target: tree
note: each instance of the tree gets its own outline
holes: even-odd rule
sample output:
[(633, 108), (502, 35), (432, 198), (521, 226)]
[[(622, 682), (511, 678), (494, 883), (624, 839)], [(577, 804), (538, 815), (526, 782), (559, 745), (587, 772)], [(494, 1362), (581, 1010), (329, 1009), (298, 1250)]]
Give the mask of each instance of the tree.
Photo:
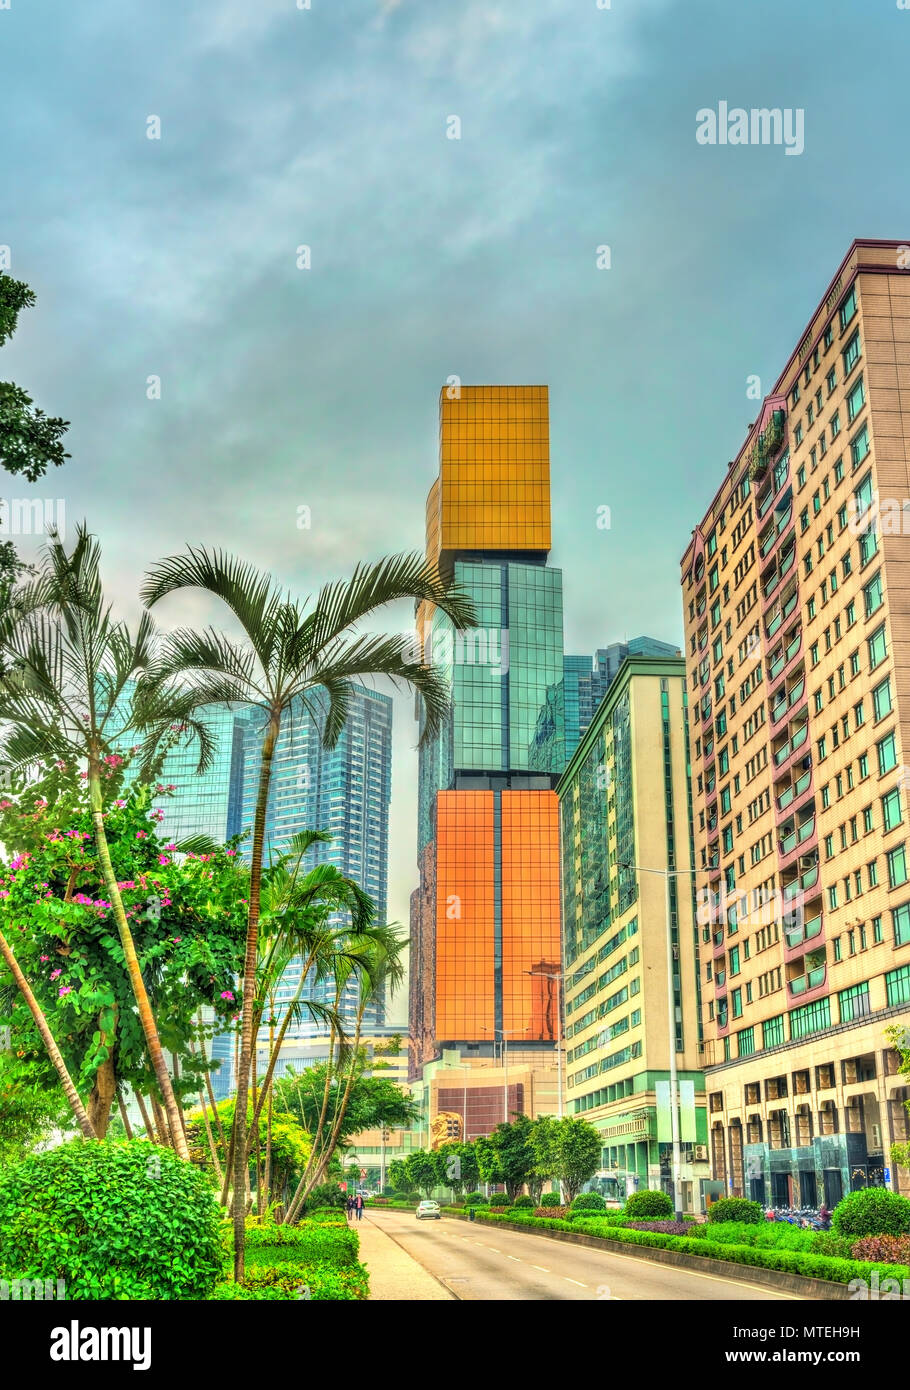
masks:
[(561, 1185), (567, 1204), (571, 1204), (583, 1185), (597, 1171), (601, 1156), (601, 1141), (597, 1131), (585, 1120), (566, 1117), (560, 1120), (548, 1115), (535, 1121), (529, 1131), (529, 1141), (535, 1157), (535, 1166), (538, 1176), (557, 1180)]
[[(49, 466), (60, 466), (69, 455), (63, 450), (62, 437), (69, 423), (59, 418), (47, 417), (40, 408), (32, 409), (32, 398), (21, 388), (12, 383), (0, 382), (0, 463), (9, 473), (22, 475), (31, 483), (41, 477)], [(36, 296), (26, 283), (13, 279), (0, 270), (0, 347), (11, 337), (17, 326), (18, 316), (22, 309), (35, 306)]]
[[(410, 685), (422, 699), (426, 715), (423, 736), (428, 739), (438, 732), (449, 703), (448, 684), (440, 671), (412, 658), (410, 637), (358, 634), (358, 626), (387, 604), (404, 599), (436, 605), (460, 628), (474, 623), (474, 611), (466, 595), (443, 582), (436, 568), (420, 556), (400, 556), (357, 567), (350, 581), (325, 585), (309, 612), (282, 591), (269, 577), (223, 553), (192, 548), (187, 554), (163, 559), (149, 574), (142, 596), (150, 608), (179, 589), (200, 589), (224, 601), (247, 639), (243, 645), (212, 629), (182, 629), (170, 634), (157, 680), (178, 679), (190, 688), (197, 708), (230, 700), (258, 708), (262, 719), (259, 782), (252, 826), (251, 873), (237, 1080), (238, 1110), (245, 1115), (251, 1068), (265, 824), (276, 746), (284, 722), (297, 707), (309, 711), (320, 692), (329, 699), (323, 737), (326, 748), (336, 745), (350, 707), (352, 681), (379, 674)], [(235, 1145), (234, 1220), (234, 1275), (240, 1281), (244, 1268), (243, 1145)]]
[(489, 1137), (488, 1143), (493, 1147), (498, 1159), (499, 1180), (504, 1182), (509, 1196), (513, 1201), (520, 1193), (525, 1184), (529, 1184), (534, 1176), (535, 1156), (530, 1137), (533, 1123), (528, 1116), (520, 1115), (510, 1124), (499, 1123)]
[[(899, 1058), (898, 1071), (910, 1080), (910, 1028), (893, 1026), (887, 1030), (887, 1035)], [(893, 1143), (890, 1152), (891, 1161), (896, 1166), (910, 1169), (910, 1142)], [(903, 1103), (910, 1114), (910, 1099)]]
[[(91, 810), (85, 785), (73, 769), (55, 767), (23, 793), (0, 800), (0, 840), (16, 855), (4, 870), (4, 906), (15, 923), (18, 960), (75, 1083), (88, 1095), (86, 1107), (94, 1135), (106, 1137), (113, 1100), (126, 1084), (140, 1095), (157, 1090), (119, 939), (110, 926), (111, 909), (93, 833)], [(212, 1007), (223, 1026), (236, 1008), (233, 991), (244, 939), (246, 875), (236, 850), (229, 848), (180, 857), (159, 832), (167, 812), (151, 810), (152, 789), (136, 783), (123, 787), (127, 762), (118, 758), (118, 767), (107, 765), (104, 789), (105, 828), (112, 862), (156, 1021), (171, 1054), (176, 1094), (197, 1097), (209, 1066), (198, 1050), (195, 1015), (203, 1004)], [(16, 1048), (38, 1065), (42, 1045), (19, 997), (25, 993), (7, 984), (0, 969), (0, 1023), (11, 1027)]]
[(54, 534), (44, 551), (38, 575), (14, 591), (0, 634), (12, 667), (0, 678), (0, 719), (8, 725), (1, 758), (11, 776), (23, 778), (36, 766), (83, 767), (89, 798), (94, 847), (159, 1094), (164, 1105), (173, 1146), (181, 1158), (188, 1154), (177, 1102), (108, 843), (104, 791), (110, 772), (122, 763), (119, 749), (141, 730), (141, 760), (146, 774), (155, 768), (176, 730), (199, 738), (201, 767), (212, 754), (209, 731), (171, 691), (139, 692), (129, 699), (135, 677), (144, 675), (153, 665), (155, 634), (150, 614), (144, 612), (134, 633), (123, 623), (114, 621), (104, 598), (100, 577), (100, 547), (82, 525), (71, 553)]
[(439, 1183), (439, 1174), (434, 1154), (423, 1150), (415, 1150), (410, 1153), (405, 1161), (408, 1182), (410, 1190), (418, 1190), (423, 1192), (426, 1198), (430, 1198), (434, 1189)]
[(395, 1192), (408, 1192), (408, 1174), (407, 1165), (404, 1159), (396, 1158), (389, 1162), (387, 1173), (388, 1183)]

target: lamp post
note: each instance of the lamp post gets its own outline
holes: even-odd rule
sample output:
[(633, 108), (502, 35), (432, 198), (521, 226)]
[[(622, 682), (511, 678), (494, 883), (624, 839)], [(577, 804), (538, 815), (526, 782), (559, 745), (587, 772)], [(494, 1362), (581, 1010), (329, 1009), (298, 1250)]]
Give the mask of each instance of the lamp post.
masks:
[[(562, 1050), (561, 989), (558, 985), (556, 998), (557, 1060), (558, 1084), (558, 1118), (563, 1118), (564, 1112), (562, 1076)], [(562, 981), (562, 972), (525, 971), (524, 973), (536, 978), (544, 978), (558, 982)]]
[(524, 1033), (529, 1031), (528, 1027), (521, 1029), (496, 1029), (490, 1030), (482, 1026), (481, 1031), (492, 1031), (494, 1035), (493, 1044), (495, 1062), (496, 1034), (501, 1037), (500, 1050), (504, 1071), (504, 1106), (503, 1123), (508, 1124), (508, 1067), (507, 1056), (508, 1038), (509, 1034)]
[(620, 863), (619, 867), (633, 870), (637, 873), (648, 873), (663, 877), (665, 889), (667, 989), (670, 1108), (671, 1124), (673, 1197), (676, 1221), (682, 1221), (680, 1131), (678, 1077), (676, 1054), (676, 1024), (673, 979), (673, 963), (670, 879), (695, 874), (694, 868), (680, 869), (657, 869), (635, 864)]

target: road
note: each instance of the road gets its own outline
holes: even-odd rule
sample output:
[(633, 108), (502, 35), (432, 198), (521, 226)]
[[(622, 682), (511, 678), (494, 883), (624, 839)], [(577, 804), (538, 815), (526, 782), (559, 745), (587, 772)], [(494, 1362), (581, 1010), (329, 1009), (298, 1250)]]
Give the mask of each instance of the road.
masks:
[(478, 1222), (472, 1223), (444, 1217), (438, 1221), (417, 1220), (412, 1213), (372, 1209), (367, 1218), (391, 1237), (417, 1262), (462, 1301), (709, 1300), (738, 1301), (799, 1300), (796, 1295), (775, 1292), (737, 1279), (734, 1265), (728, 1278), (665, 1265)]

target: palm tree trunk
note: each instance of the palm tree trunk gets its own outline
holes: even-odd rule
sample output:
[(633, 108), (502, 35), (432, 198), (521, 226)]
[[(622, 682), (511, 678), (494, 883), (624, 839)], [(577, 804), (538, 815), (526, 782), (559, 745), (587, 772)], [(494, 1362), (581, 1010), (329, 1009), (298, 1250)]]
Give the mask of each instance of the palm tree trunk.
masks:
[(301, 967), (299, 982), (293, 998), (289, 1001), (276, 1040), (273, 1029), (270, 1025), (269, 1061), (258, 1104), (254, 1105), (254, 1115), (248, 1137), (249, 1144), (260, 1116), (267, 1090), (271, 1095), (271, 1085), (274, 1071), (285, 1035), (292, 1018), (294, 1007), (298, 1003), (303, 991), (308, 973), (315, 959), (315, 952), (311, 952)]
[(124, 954), (125, 961), (151, 1063), (167, 1114), (175, 1150), (180, 1157), (188, 1161), (189, 1153), (181, 1125), (179, 1112), (147, 992), (143, 980), (133, 937), (129, 927), (111, 860), (104, 822), (101, 786), (98, 769), (90, 762), (89, 775), (93, 823), (97, 850), (105, 885), (112, 907)]
[(83, 1105), (44, 1015), (4, 935), (0, 930), (0, 950), (30, 1011), (44, 1043), (51, 1061), (60, 1078), (62, 1087), (81, 1131), (87, 1139), (98, 1139), (97, 1134)]
[(124, 1102), (121, 1094), (118, 1088), (117, 1097), (119, 1111), (124, 1127), (127, 1139), (132, 1141), (134, 1137)]
[(110, 1031), (102, 1030), (99, 1016), (99, 1029), (102, 1045), (109, 1045), (109, 1052), (107, 1057), (97, 1070), (89, 1101), (88, 1112), (94, 1129), (99, 1139), (105, 1139), (108, 1130), (113, 1102), (118, 1093), (118, 1087), (113, 1056), (113, 1046), (116, 1035), (116, 1024), (117, 1014), (115, 1006), (113, 1014), (114, 1020)]
[(154, 1094), (150, 1093), (150, 1100), (159, 1142), (164, 1147), (173, 1147), (168, 1129), (165, 1115), (159, 1102)]
[(138, 1105), (149, 1139), (152, 1143), (156, 1143), (156, 1135), (147, 1110), (140, 1092), (136, 1091), (135, 1094)]
[(215, 1143), (204, 1096), (201, 1088), (198, 1094), (209, 1148), (217, 1181), (220, 1185), (223, 1180), (223, 1174)]
[(254, 1043), (253, 1030), (256, 990), (261, 883), (266, 814), (274, 751), (280, 729), (280, 713), (271, 715), (263, 741), (258, 791), (253, 826), (250, 873), (249, 906), (243, 983), (243, 1000), (241, 1020), (241, 1036), (234, 1119), (234, 1280), (240, 1282), (244, 1275), (245, 1216), (245, 1197), (247, 1181), (247, 1145), (245, 1141), (252, 1051)]
[[(206, 1064), (205, 1075), (205, 1082), (209, 1100), (214, 1114), (214, 1118), (220, 1141), (227, 1156), (227, 1144), (211, 1082), (211, 1075)], [(209, 1063), (206, 1051), (201, 1013), (197, 1015), (198, 1037), (198, 1047), (204, 1063)]]

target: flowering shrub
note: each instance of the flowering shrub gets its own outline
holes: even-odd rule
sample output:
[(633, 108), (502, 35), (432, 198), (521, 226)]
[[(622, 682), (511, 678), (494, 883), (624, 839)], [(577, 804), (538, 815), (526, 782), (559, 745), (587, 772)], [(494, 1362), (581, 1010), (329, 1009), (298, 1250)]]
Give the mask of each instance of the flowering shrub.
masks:
[[(77, 1087), (90, 1092), (102, 1064), (111, 1063), (113, 1084), (128, 1082), (147, 1090), (149, 1077), (145, 1041), (135, 1007), (113, 910), (105, 890), (85, 788), (75, 777), (66, 782), (57, 772), (56, 792), (36, 797), (35, 788), (0, 801), (0, 840), (14, 855), (0, 870), (0, 893), (7, 937), (45, 1015)], [(211, 1005), (222, 1028), (237, 1010), (232, 985), (242, 965), (245, 918), (246, 874), (232, 847), (175, 861), (150, 814), (152, 788), (139, 786), (120, 788), (123, 758), (111, 767), (111, 796), (104, 814), (111, 859), (148, 992), (161, 1032), (181, 1065), (177, 1094), (198, 1092), (202, 1062), (187, 1044), (194, 1015), (202, 1004)], [(23, 1067), (37, 1082), (50, 1067), (30, 1014), (17, 992), (0, 1024), (11, 1027), (14, 1049)]]

